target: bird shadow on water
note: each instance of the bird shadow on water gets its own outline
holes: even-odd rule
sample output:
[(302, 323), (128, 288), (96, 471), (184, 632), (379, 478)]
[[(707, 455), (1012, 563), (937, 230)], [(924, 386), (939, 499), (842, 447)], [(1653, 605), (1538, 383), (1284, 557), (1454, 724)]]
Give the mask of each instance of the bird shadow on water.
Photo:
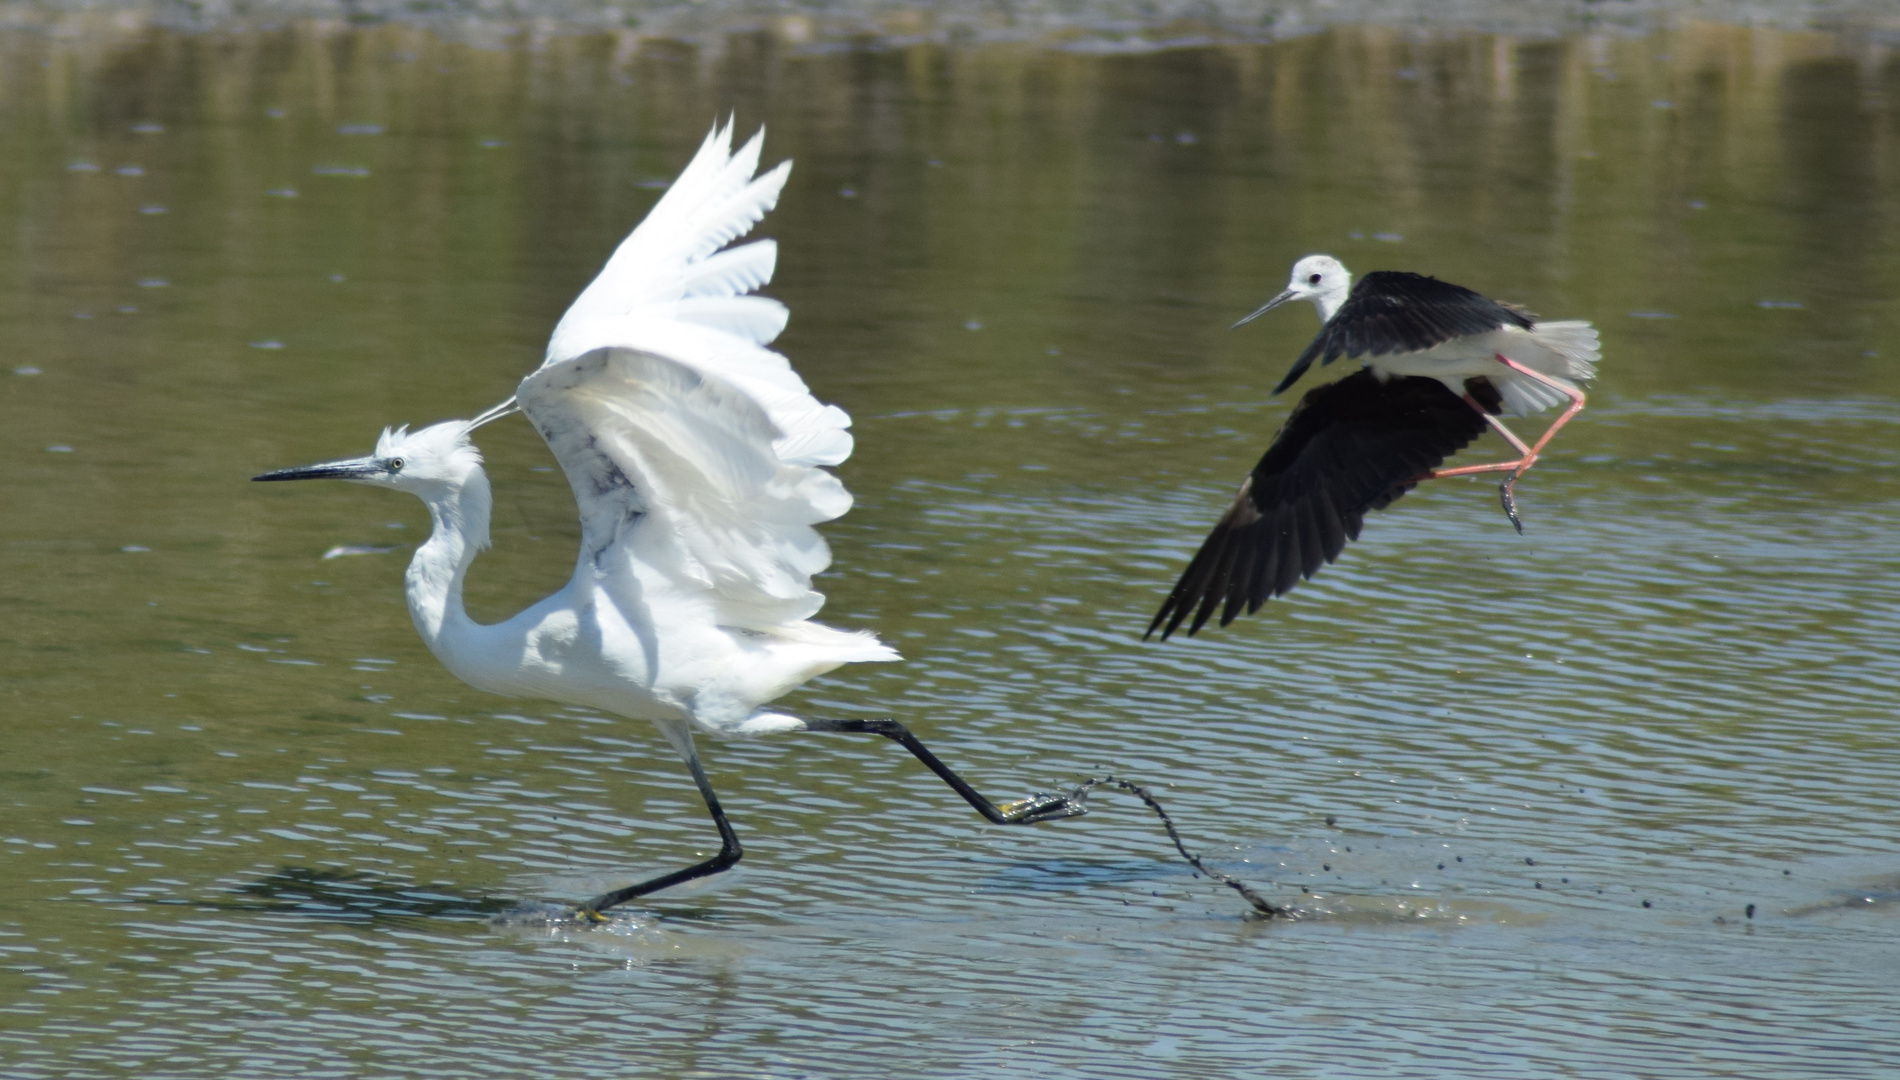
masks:
[(506, 925), (547, 925), (559, 921), (573, 921), (573, 907), (460, 890), (438, 884), (426, 886), (365, 871), (297, 866), (286, 866), (229, 888), (221, 897), (138, 898), (134, 903), (168, 907), (186, 907), (202, 911), (260, 914), (322, 923), (369, 924), (416, 920), (445, 920)]
[[(1412, 926), (1521, 925), (1543, 923), (1545, 916), (1512, 904), (1480, 898), (1426, 894), (1401, 895), (1350, 891), (1300, 892), (1277, 891), (1285, 897), (1270, 920), (1243, 906), (1231, 911), (1235, 921), (1280, 925), (1292, 922), (1316, 922), (1357, 926)], [(1017, 863), (1001, 869), (978, 882), (976, 891), (1017, 895), (1070, 896), (1115, 888), (1140, 890), (1174, 903), (1189, 900), (1206, 903), (1210, 909), (1220, 911), (1231, 897), (1216, 883), (1186, 865), (1136, 859), (1105, 861), (1062, 859)]]
[(454, 890), (437, 885), (427, 887), (362, 871), (289, 866), (231, 888), (232, 899), (179, 901), (193, 906), (282, 916), (326, 922), (367, 923), (398, 919), (445, 919), (469, 921), (491, 921), (522, 905), (520, 900)]
[(1864, 878), (1850, 886), (1831, 890), (1828, 898), (1787, 906), (1782, 914), (1790, 918), (1820, 918), (1861, 913), (1873, 913), (1890, 917), (1900, 910), (1900, 873), (1889, 873)]
[(662, 922), (673, 924), (718, 923), (726, 921), (721, 913), (686, 907), (647, 908), (615, 913), (598, 921), (579, 918), (573, 905), (458, 890), (437, 884), (426, 886), (365, 871), (287, 866), (231, 888), (224, 898), (168, 899), (144, 902), (234, 913), (249, 913), (322, 924), (385, 926), (440, 920), (482, 925), (507, 935), (595, 942), (617, 948), (641, 945), (658, 932)]
[(977, 884), (977, 890), (1017, 894), (1070, 894), (1111, 886), (1154, 882), (1160, 879), (1177, 880), (1197, 876), (1188, 866), (1155, 860), (1135, 859), (1101, 860), (1069, 859), (1047, 859), (1013, 863), (994, 872)]

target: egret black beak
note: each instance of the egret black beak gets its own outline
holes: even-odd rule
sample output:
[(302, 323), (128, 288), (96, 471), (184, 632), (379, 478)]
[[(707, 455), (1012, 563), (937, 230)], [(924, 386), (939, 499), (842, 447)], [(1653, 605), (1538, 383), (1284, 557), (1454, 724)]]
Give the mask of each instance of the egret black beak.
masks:
[(1231, 328), (1237, 328), (1254, 320), (1271, 310), (1295, 298), (1296, 294), (1292, 289), (1287, 289), (1274, 297), (1257, 309), (1234, 323)]
[(387, 475), (389, 471), (387, 464), (373, 457), (365, 457), (276, 470), (253, 477), (253, 481), (282, 481), (316, 479), (333, 479), (358, 480)]

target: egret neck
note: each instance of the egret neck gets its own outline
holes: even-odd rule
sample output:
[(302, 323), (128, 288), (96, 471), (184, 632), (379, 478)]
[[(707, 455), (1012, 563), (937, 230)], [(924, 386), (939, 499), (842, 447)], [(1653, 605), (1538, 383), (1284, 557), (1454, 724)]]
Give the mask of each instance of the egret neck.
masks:
[(476, 632), (484, 628), (470, 620), (463, 603), (463, 586), (467, 570), (481, 550), (488, 548), (492, 495), (485, 473), (478, 464), (459, 483), (453, 480), (437, 481), (417, 491), (429, 509), (433, 527), (430, 537), (416, 550), (405, 575), (407, 602), (416, 628), (435, 656), (459, 675), (456, 655), (468, 655)]

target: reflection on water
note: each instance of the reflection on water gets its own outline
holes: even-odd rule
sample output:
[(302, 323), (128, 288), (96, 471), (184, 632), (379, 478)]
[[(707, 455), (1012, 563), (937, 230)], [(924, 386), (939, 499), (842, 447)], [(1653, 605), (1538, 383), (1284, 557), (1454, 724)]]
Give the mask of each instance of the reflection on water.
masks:
[[(1379, 29), (1123, 58), (1004, 48), (797, 52), (766, 36), (701, 49), (624, 37), (553, 38), (483, 51), (401, 28), (0, 40), (0, 236), (0, 577), (7, 737), (0, 749), (0, 1056), (6, 1076), (460, 1074), (1245, 1076), (1868, 1075), (1894, 1056), (1896, 685), (1900, 685), (1899, 384), (1900, 63), (1877, 45), (1696, 25), (1653, 38), (1417, 41)], [(263, 468), (366, 451), (381, 424), (471, 414), (532, 368), (555, 317), (725, 110), (798, 162), (770, 229), (793, 322), (782, 344), (819, 393), (859, 418), (827, 619), (878, 628), (909, 662), (825, 678), (787, 702), (816, 715), (899, 715), (985, 790), (1004, 799), (1110, 772), (1149, 782), (1211, 863), (1314, 915), (1291, 925), (1247, 923), (1227, 890), (1191, 875), (1134, 803), (1035, 830), (988, 829), (895, 747), (841, 735), (710, 746), (708, 764), (749, 853), (738, 871), (672, 891), (601, 932), (493, 926), (485, 916), (520, 902), (578, 898), (693, 859), (715, 839), (671, 751), (637, 724), (469, 691), (427, 657), (401, 605), (401, 563), (426, 526), (418, 507), (359, 490), (260, 492), (244, 480)], [(1287, 407), (1266, 393), (1314, 328), (1303, 311), (1227, 334), (1303, 253), (1329, 250), (1354, 269), (1413, 268), (1603, 329), (1605, 365), (1591, 405), (1520, 488), (1529, 533), (1513, 536), (1487, 484), (1437, 484), (1374, 519), (1340, 564), (1254, 619), (1196, 641), (1140, 645), (1145, 620)], [(497, 495), (496, 548), (476, 564), (469, 603), (499, 618), (565, 581), (577, 536), (567, 489), (523, 424), (483, 429)]]
[(454, 895), (446, 892), (412, 888), (380, 880), (365, 872), (301, 867), (289, 867), (247, 882), (231, 890), (244, 900), (218, 905), (225, 910), (249, 910), (340, 922), (358, 922), (401, 917), (448, 918), (491, 918), (509, 911), (515, 904), (506, 899)]

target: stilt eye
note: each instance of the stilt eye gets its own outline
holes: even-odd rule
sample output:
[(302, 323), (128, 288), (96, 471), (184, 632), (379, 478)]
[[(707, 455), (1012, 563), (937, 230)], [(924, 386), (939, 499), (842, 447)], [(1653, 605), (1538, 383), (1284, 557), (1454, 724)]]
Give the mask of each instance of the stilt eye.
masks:
[(1314, 273), (1309, 276), (1309, 284), (1317, 285), (1321, 283), (1322, 279), (1322, 275), (1318, 273)]

